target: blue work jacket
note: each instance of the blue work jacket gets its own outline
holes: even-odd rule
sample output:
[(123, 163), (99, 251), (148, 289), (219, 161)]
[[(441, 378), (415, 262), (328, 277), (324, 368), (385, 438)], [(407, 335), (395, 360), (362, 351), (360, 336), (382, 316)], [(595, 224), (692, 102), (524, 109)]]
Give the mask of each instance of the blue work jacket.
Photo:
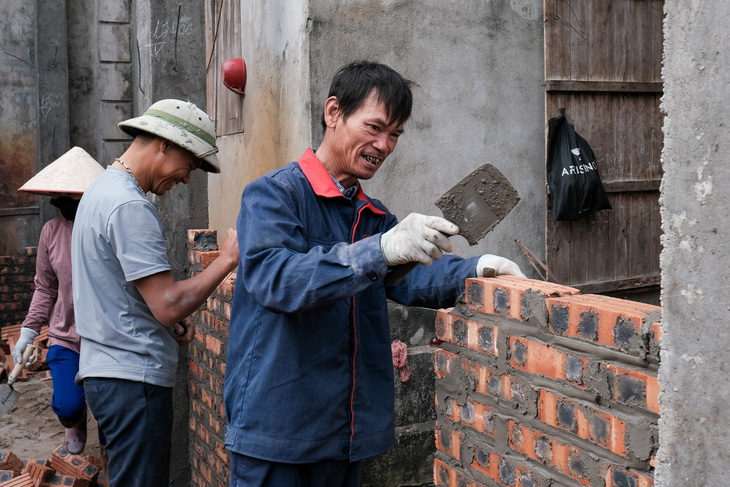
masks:
[(448, 254), (429, 267), (419, 266), (395, 286), (386, 286), (383, 279), (388, 269), (380, 249), (380, 236), (398, 222), (382, 203), (366, 196), (360, 187), (352, 200), (344, 197), (311, 149), (299, 159), (247, 185), (243, 193), (237, 225), (240, 258), (231, 311), (225, 382), (225, 408), (228, 422), (225, 445), (234, 452), (266, 460), (287, 463), (309, 463), (327, 459), (355, 461), (376, 455), (393, 447), (395, 441), (393, 370), (387, 306), (387, 297), (406, 306), (451, 307), (464, 288), (465, 279), (476, 275), (476, 258), (464, 259)]

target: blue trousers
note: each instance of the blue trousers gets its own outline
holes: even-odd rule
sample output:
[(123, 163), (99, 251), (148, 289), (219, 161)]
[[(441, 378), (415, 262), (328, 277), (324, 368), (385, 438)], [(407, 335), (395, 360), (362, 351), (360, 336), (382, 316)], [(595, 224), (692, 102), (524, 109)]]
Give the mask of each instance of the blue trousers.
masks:
[(46, 361), (50, 368), (53, 384), (52, 409), (59, 419), (65, 426), (70, 427), (79, 420), (86, 409), (86, 401), (83, 387), (77, 385), (74, 380), (79, 368), (79, 354), (71, 349), (57, 345), (52, 345), (48, 351)]
[(230, 487), (358, 487), (360, 483), (360, 461), (356, 462), (328, 460), (306, 464), (286, 464), (266, 461), (231, 452), (231, 476)]
[(115, 379), (90, 377), (84, 380), (84, 387), (89, 408), (104, 433), (108, 458), (108, 477), (110, 487), (159, 487), (168, 486), (172, 428), (172, 388), (156, 386), (140, 382)]

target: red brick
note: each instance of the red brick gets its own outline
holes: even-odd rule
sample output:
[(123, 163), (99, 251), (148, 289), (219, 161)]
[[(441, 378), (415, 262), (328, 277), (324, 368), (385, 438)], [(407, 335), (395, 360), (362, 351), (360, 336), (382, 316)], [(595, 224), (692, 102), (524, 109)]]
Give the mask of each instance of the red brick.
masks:
[(545, 424), (568, 431), (582, 438), (590, 441), (618, 455), (628, 458), (627, 450), (626, 423), (612, 415), (588, 405), (545, 390), (541, 390), (539, 402), (539, 419)]
[(547, 487), (553, 485), (551, 480), (546, 480), (537, 475), (533, 475), (533, 473), (527, 466), (516, 461), (512, 458), (508, 458), (497, 454), (486, 447), (475, 445), (473, 458), (471, 462), (471, 467), (475, 470), (495, 481), (500, 485), (507, 486), (522, 487), (528, 485), (536, 487)]
[(89, 487), (90, 483), (88, 480), (75, 478), (76, 477), (56, 473), (53, 477), (46, 482), (41, 483), (40, 487)]
[(55, 474), (54, 469), (47, 465), (43, 463), (35, 463), (29, 461), (26, 467), (26, 471), (31, 477), (36, 485), (40, 485), (44, 482), (48, 482), (52, 479)]
[(498, 356), (497, 345), (497, 327), (492, 325), (461, 317), (450, 312), (453, 308), (448, 310), (442, 309), (437, 312), (437, 319), (435, 327), (437, 338), (443, 342), (449, 342), (487, 355)]
[(579, 294), (578, 289), (547, 282), (504, 275), (493, 278), (471, 278), (466, 280), (466, 289), (467, 303), (470, 309), (486, 313), (505, 316), (518, 320), (523, 318), (524, 299), (529, 292), (545, 296), (555, 296)]
[(205, 339), (206, 349), (212, 352), (216, 355), (220, 355), (222, 347), (222, 342), (219, 340), (209, 335)]
[(557, 439), (553, 438), (546, 434), (510, 420), (509, 427), (509, 446), (516, 451), (528, 457), (543, 463), (558, 472), (571, 477), (584, 485), (591, 485), (588, 476), (589, 468), (580, 449)]
[(460, 460), (460, 452), (462, 443), (465, 436), (463, 433), (448, 429), (435, 429), (435, 440), (436, 448), (452, 456), (456, 461)]
[(437, 457), (434, 462), (434, 478), (433, 478), (435, 486), (452, 487), (486, 487), (485, 485), (467, 477), (462, 472), (458, 471), (439, 459)]
[(611, 400), (626, 405), (638, 407), (659, 414), (659, 402), (658, 398), (660, 389), (657, 376), (644, 370), (624, 368), (613, 364), (604, 364), (603, 367), (606, 371), (610, 382), (612, 386), (613, 395)]
[(458, 359), (458, 355), (442, 349), (437, 349), (434, 354), (434, 364), (436, 376), (439, 378), (443, 378), (450, 374), (451, 374), (454, 364)]
[(28, 473), (24, 473), (14, 477), (10, 481), (3, 482), (0, 486), (3, 487), (35, 487), (35, 483), (32, 477)]
[(606, 472), (605, 479), (604, 478), (606, 487), (621, 487), (630, 485), (637, 487), (653, 487), (654, 483), (654, 479), (650, 477), (638, 472), (623, 469), (612, 465)]
[(12, 451), (6, 451), (0, 453), (0, 469), (5, 470), (11, 470), (17, 475), (21, 473), (24, 467), (22, 460), (17, 457)]
[(511, 407), (517, 410), (534, 412), (537, 408), (537, 392), (533, 387), (521, 380), (509, 374), (500, 374), (497, 369), (475, 362), (466, 360), (462, 364), (463, 369), (473, 377), (475, 384), (475, 391), (496, 398), (500, 398), (509, 403)]
[(587, 358), (568, 351), (547, 345), (526, 338), (511, 336), (509, 340), (510, 357), (509, 365), (516, 369), (555, 380), (564, 380), (581, 388), (585, 388), (583, 377), (585, 367), (588, 362)]
[(235, 286), (236, 276), (236, 272), (231, 272), (221, 283), (218, 288), (218, 292), (223, 300), (227, 302), (232, 302), (233, 294)]
[(659, 307), (642, 303), (604, 296), (594, 295), (573, 296), (550, 298), (546, 300), (549, 317), (549, 330), (556, 335), (567, 336), (625, 351), (630, 350), (635, 342), (639, 343), (643, 341), (634, 337), (642, 335), (642, 326), (649, 313), (660, 311)]
[(0, 470), (0, 484), (10, 480), (14, 477), (15, 473), (11, 470)]
[(51, 457), (51, 466), (58, 473), (80, 479), (91, 481), (95, 480), (99, 473), (99, 469), (90, 463), (84, 458), (78, 455), (72, 454), (62, 445), (53, 450)]

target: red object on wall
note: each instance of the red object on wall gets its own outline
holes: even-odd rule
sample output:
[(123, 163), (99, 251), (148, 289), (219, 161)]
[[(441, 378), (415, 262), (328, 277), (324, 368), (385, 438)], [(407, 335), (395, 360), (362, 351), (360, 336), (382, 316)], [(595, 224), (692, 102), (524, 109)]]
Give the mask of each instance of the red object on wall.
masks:
[(246, 66), (245, 61), (241, 58), (232, 58), (223, 62), (221, 66), (221, 77), (225, 86), (232, 91), (240, 95), (244, 95), (244, 89), (246, 82)]

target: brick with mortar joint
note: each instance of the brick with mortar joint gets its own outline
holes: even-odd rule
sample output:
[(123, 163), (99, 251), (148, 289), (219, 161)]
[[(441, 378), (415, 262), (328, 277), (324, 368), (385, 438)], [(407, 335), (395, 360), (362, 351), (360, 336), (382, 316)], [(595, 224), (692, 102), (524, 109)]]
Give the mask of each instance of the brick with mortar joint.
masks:
[(460, 407), (452, 397), (446, 396), (443, 400), (443, 404), (440, 403), (438, 395), (436, 395), (436, 406), (440, 409), (444, 416), (452, 421), (456, 422), (460, 422)]
[(572, 352), (547, 345), (522, 337), (510, 336), (509, 340), (510, 358), (508, 364), (516, 369), (555, 380), (564, 380), (583, 389), (585, 388), (582, 375), (578, 378), (577, 369), (580, 363), (584, 371), (588, 362), (587, 358), (579, 356)]
[(542, 463), (558, 473), (568, 476), (584, 485), (590, 485), (590, 472), (596, 470), (598, 463), (591, 455), (584, 453), (578, 448), (550, 436), (544, 432), (523, 425), (510, 419), (508, 437), (509, 446), (515, 451)]
[(458, 355), (442, 349), (437, 349), (434, 354), (435, 373), (438, 378), (443, 378), (451, 374), (454, 364), (458, 359)]
[(498, 356), (497, 341), (497, 327), (493, 325), (483, 323), (474, 320), (461, 317), (452, 313), (447, 313), (446, 310), (440, 310), (437, 314), (436, 335), (439, 340), (452, 343), (487, 355)]
[(567, 336), (621, 350), (626, 352), (633, 351), (635, 355), (643, 353), (642, 326), (651, 313), (659, 311), (659, 307), (641, 303), (637, 303), (616, 298), (594, 295), (573, 296), (550, 298), (546, 300), (549, 315), (548, 330), (557, 335)]
[(606, 471), (605, 477), (604, 479), (606, 487), (621, 487), (625, 486), (638, 487), (653, 487), (654, 483), (654, 479), (653, 478), (638, 472), (627, 470), (614, 466), (610, 466)]
[(606, 412), (602, 411), (591, 405), (581, 403), (561, 395), (543, 389), (540, 391), (539, 408), (539, 420), (548, 425), (571, 432), (582, 438), (590, 441), (620, 456), (628, 458), (627, 445), (627, 425), (626, 421)]
[(518, 320), (526, 319), (532, 312), (526, 298), (531, 294), (545, 297), (578, 294), (578, 289), (547, 282), (520, 278), (504, 275), (493, 278), (471, 278), (466, 280), (466, 288), (467, 304), (470, 309), (487, 313), (505, 316)]
[(494, 410), (493, 408), (471, 400), (467, 399), (464, 405), (460, 407), (460, 422), (480, 432), (492, 437), (496, 437), (496, 426), (494, 420)]
[(621, 404), (637, 407), (659, 414), (659, 405), (658, 398), (660, 389), (656, 375), (647, 372), (643, 370), (626, 368), (607, 363), (602, 366), (606, 373), (612, 393), (611, 400)]
[(475, 470), (504, 486), (528, 486), (541, 487), (551, 485), (551, 480), (543, 478), (532, 472), (527, 466), (497, 454), (486, 447), (475, 445), (473, 457), (471, 461), (471, 467)]
[(434, 469), (433, 478), (435, 486), (444, 487), (483, 487), (483, 484), (475, 482), (474, 480), (468, 478), (462, 473), (453, 468), (446, 463), (437, 458), (434, 463)]
[(465, 435), (464, 434), (453, 430), (445, 429), (435, 429), (435, 440), (436, 448), (441, 451), (448, 454), (456, 460), (460, 460), (460, 452), (462, 443)]
[(217, 231), (209, 229), (187, 229), (187, 240), (189, 248), (202, 251), (217, 250)]

